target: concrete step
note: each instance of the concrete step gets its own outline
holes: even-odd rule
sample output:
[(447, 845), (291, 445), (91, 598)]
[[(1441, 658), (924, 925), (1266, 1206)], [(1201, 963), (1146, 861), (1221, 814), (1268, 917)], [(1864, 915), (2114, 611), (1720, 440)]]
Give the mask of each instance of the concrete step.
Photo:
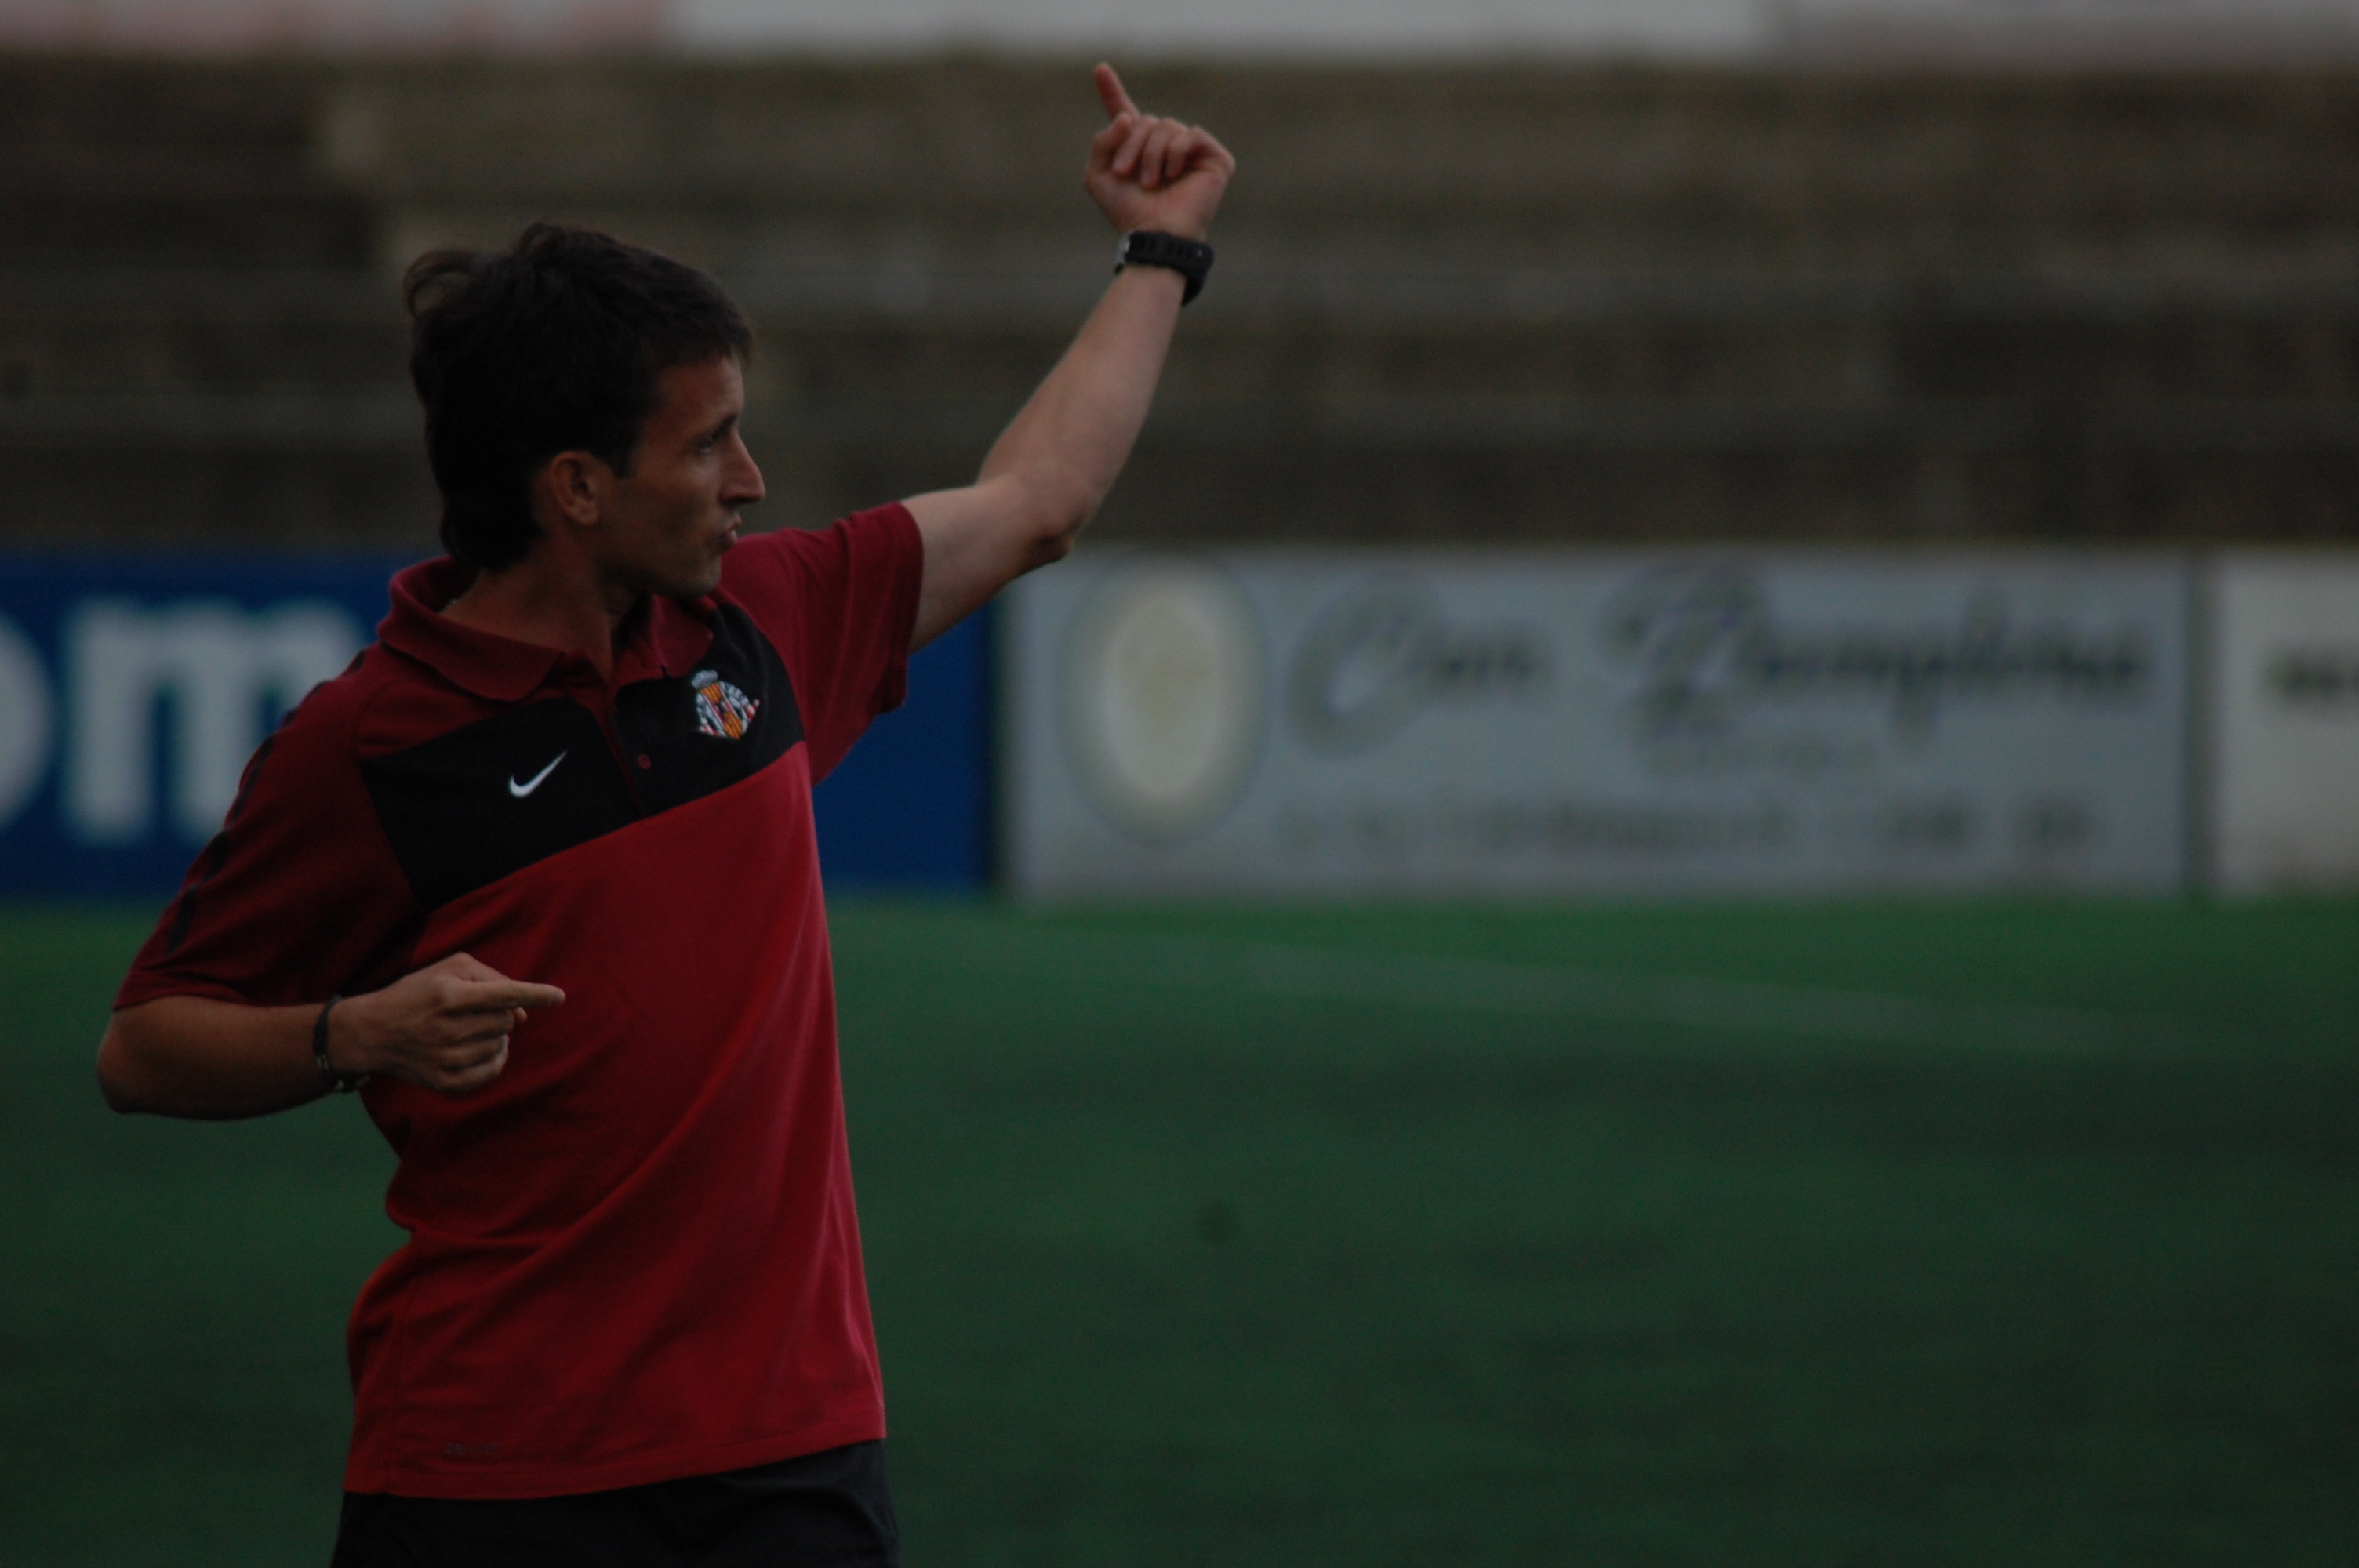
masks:
[(0, 394), (18, 401), (262, 395), (406, 392), (407, 325), (393, 285), (374, 276), (268, 267), (250, 261), (237, 266), (0, 267)]
[[(2322, 243), (2349, 262), (2359, 211), (2359, 76), (1899, 78), (1822, 73), (1530, 70), (1290, 70), (1242, 68), (1136, 71), (1138, 96), (1216, 127), (1246, 161), (1223, 224), (1232, 240), (1270, 230), (1299, 254), (1342, 238), (1362, 255), (1470, 265), (1673, 266), (1809, 276), (1885, 270), (2178, 271), (2313, 271)], [(711, 261), (750, 266), (765, 214), (831, 225), (890, 214), (955, 234), (975, 215), (1054, 217), (1071, 209), (1080, 144), (1098, 114), (1078, 69), (956, 63), (860, 69), (612, 66), (536, 72), (495, 65), (391, 73), (339, 84), (328, 112), (335, 166), (404, 211), (467, 225), (540, 201), (709, 215)]]
[(332, 79), (317, 65), (295, 61), (275, 64), (146, 60), (119, 57), (80, 57), (0, 51), (0, 149), (13, 168), (31, 159), (96, 165), (144, 157), (229, 164), (246, 168), (306, 169), (315, 165), (322, 91)]
[(0, 265), (353, 267), (369, 265), (377, 252), (373, 200), (322, 167), (319, 135), (325, 82), (316, 70), (42, 59), (0, 56)]
[[(1833, 403), (2012, 398), (2057, 403), (2303, 402), (2359, 393), (2359, 288), (2280, 287), (2210, 299), (2155, 289), (1718, 287), (1529, 276), (1450, 287), (1444, 274), (1419, 298), (1396, 277), (1223, 273), (1188, 320), (1189, 338), (1222, 345), (1206, 387), (1175, 367), (1166, 402), (1203, 395), (1309, 404), (1367, 396), (1580, 398)], [(406, 328), (394, 279), (371, 273), (277, 272), (252, 265), (240, 268), (0, 268), (0, 371), (18, 396), (379, 393), (405, 387)], [(764, 384), (807, 397), (925, 397), (944, 380), (997, 399), (1020, 398), (1050, 362), (1106, 276), (1090, 264), (1047, 274), (832, 272), (723, 279), (762, 329)]]

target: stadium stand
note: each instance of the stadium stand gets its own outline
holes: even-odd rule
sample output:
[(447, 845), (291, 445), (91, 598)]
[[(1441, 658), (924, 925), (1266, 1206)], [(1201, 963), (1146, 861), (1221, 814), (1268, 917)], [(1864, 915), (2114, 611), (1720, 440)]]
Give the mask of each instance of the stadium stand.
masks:
[[(1157, 422), (1103, 525), (1108, 536), (1249, 539), (2243, 542), (2348, 539), (2359, 531), (2359, 76), (1560, 68), (1235, 68), (1140, 70), (1142, 95), (1220, 127), (1247, 163), (1222, 231), (1222, 275), (1184, 333)], [(428, 244), (499, 239), (543, 213), (596, 222), (709, 265), (749, 303), (765, 337), (755, 414), (777, 522), (804, 521), (960, 476), (1060, 345), (1111, 258), (1066, 165), (1093, 106), (1077, 69), (973, 59), (853, 66), (490, 61), (173, 63), (0, 57), (0, 445), (15, 480), (0, 543), (423, 544), (432, 508), (405, 384), (394, 276)]]

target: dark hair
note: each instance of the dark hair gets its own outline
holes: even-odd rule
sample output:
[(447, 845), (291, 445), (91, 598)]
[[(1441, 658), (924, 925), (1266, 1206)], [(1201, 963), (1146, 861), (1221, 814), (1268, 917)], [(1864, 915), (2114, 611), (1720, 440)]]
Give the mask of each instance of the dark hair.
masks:
[(429, 460), (443, 501), (440, 536), (451, 556), (480, 569), (497, 570), (523, 559), (538, 533), (528, 501), (530, 475), (559, 451), (585, 449), (626, 475), (644, 424), (658, 404), (660, 372), (723, 356), (750, 357), (753, 338), (745, 319), (714, 281), (698, 270), (587, 228), (537, 222), (506, 252), (437, 251), (419, 257), (404, 274), (404, 297), (411, 320), (410, 377), (425, 409)]

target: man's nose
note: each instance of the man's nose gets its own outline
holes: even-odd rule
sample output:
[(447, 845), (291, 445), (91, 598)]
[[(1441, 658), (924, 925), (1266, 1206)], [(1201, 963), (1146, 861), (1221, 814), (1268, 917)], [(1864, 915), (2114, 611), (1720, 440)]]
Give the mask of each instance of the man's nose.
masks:
[(734, 504), (743, 505), (760, 502), (767, 492), (759, 469), (741, 439), (734, 441), (734, 455), (726, 497)]

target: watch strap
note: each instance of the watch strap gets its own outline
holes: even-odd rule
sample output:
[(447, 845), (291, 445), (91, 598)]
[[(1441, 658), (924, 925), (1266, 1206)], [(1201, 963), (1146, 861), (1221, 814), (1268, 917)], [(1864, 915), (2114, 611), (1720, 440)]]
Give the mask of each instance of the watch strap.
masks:
[(1122, 236), (1117, 248), (1116, 273), (1130, 265), (1151, 265), (1180, 272), (1185, 280), (1182, 305), (1190, 303), (1201, 293), (1214, 260), (1214, 249), (1207, 243), (1156, 231), (1131, 231)]
[(342, 1072), (333, 1066), (328, 1054), (330, 1016), (333, 1009), (344, 998), (339, 993), (331, 997), (321, 1008), (315, 1020), (312, 1031), (312, 1044), (317, 1066), (321, 1075), (335, 1092), (347, 1093), (354, 1091), (368, 1081), (368, 1074)]

